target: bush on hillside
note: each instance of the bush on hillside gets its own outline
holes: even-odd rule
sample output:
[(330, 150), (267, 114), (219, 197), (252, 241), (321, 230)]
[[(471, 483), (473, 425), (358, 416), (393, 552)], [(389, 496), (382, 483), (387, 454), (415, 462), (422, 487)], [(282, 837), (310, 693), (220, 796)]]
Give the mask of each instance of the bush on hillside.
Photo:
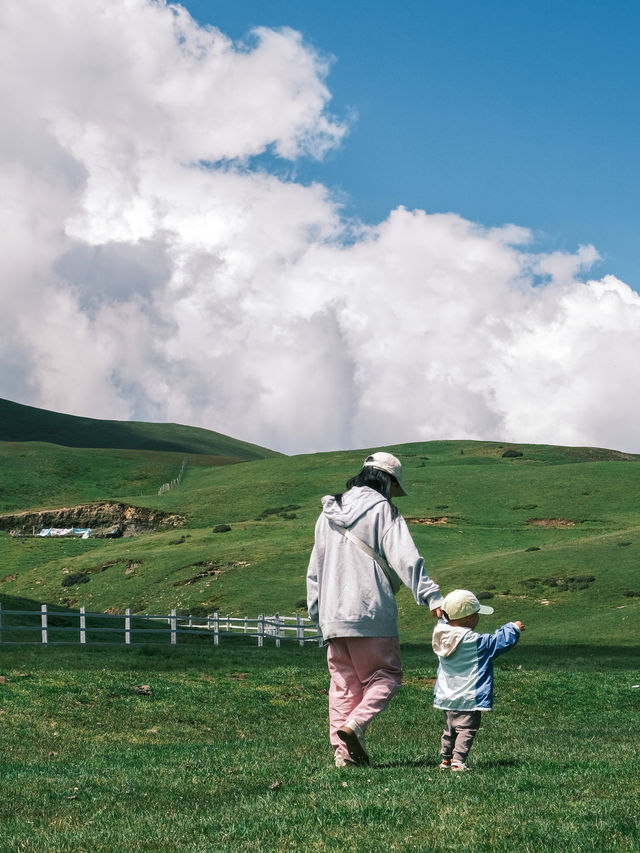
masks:
[(87, 573), (83, 572), (78, 572), (67, 575), (61, 582), (62, 587), (69, 587), (74, 585), (88, 582), (90, 579)]

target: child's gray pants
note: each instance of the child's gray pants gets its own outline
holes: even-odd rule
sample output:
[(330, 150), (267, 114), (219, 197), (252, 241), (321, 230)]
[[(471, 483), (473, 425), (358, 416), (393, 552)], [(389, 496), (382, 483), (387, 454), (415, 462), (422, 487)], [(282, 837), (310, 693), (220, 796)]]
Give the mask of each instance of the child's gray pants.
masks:
[(445, 726), (442, 736), (441, 747), (442, 758), (448, 758), (460, 763), (465, 763), (476, 734), (481, 724), (481, 711), (466, 711), (444, 710)]

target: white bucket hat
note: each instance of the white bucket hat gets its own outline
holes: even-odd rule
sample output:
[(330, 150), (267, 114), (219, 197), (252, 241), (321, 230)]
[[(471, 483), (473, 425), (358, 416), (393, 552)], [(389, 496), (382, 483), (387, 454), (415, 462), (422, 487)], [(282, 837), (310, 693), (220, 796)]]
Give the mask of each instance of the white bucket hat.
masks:
[(441, 606), (442, 611), (445, 613), (449, 621), (461, 619), (473, 614), (478, 613), (485, 615), (493, 614), (494, 610), (491, 606), (482, 605), (477, 598), (471, 591), (460, 589), (456, 589), (448, 594), (444, 599)]
[(376, 452), (366, 458), (364, 462), (364, 467), (369, 466), (384, 471), (394, 477), (398, 484), (403, 495), (407, 495), (408, 493), (404, 486), (402, 478), (402, 465), (398, 459), (390, 453), (384, 452)]

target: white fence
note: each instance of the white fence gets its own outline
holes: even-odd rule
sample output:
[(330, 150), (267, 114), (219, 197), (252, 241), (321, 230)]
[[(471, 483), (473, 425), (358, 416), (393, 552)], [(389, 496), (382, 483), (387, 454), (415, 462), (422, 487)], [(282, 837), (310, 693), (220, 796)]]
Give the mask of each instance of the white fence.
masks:
[(185, 457), (183, 460), (180, 471), (177, 477), (172, 480), (168, 483), (164, 483), (158, 490), (158, 494), (161, 495), (180, 485), (186, 469), (189, 463), (189, 458)]
[(263, 647), (266, 639), (272, 639), (278, 648), (283, 641), (294, 641), (302, 645), (309, 642), (324, 643), (316, 625), (298, 614), (294, 617), (260, 615), (256, 618), (224, 616), (216, 613), (207, 616), (179, 615), (175, 609), (167, 615), (140, 614), (132, 615), (129, 608), (122, 614), (87, 612), (83, 606), (78, 612), (48, 610), (48, 605), (42, 604), (39, 611), (0, 609), (0, 645), (28, 644), (59, 645), (64, 644), (99, 645), (164, 643), (176, 646), (179, 635), (189, 635), (212, 639), (214, 646), (218, 646), (222, 637), (243, 636), (255, 639), (259, 647)]

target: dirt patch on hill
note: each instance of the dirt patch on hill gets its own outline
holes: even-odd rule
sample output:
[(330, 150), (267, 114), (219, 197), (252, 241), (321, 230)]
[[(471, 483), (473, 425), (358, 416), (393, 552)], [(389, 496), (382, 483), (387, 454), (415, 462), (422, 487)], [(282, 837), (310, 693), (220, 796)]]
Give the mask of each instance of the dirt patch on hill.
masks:
[(429, 517), (411, 518), (407, 519), (408, 522), (416, 524), (429, 525), (444, 525), (448, 523), (452, 520), (450, 516), (438, 516), (436, 517)]
[(116, 502), (101, 502), (60, 509), (28, 512), (0, 516), (0, 530), (12, 531), (16, 535), (32, 535), (44, 528), (90, 528), (93, 536), (130, 536), (148, 530), (158, 530), (182, 526), (186, 519), (182, 516), (144, 507), (138, 507)]
[(558, 518), (536, 518), (534, 519), (529, 519), (527, 523), (531, 526), (537, 527), (554, 528), (565, 528), (574, 527), (578, 522), (573, 520)]

